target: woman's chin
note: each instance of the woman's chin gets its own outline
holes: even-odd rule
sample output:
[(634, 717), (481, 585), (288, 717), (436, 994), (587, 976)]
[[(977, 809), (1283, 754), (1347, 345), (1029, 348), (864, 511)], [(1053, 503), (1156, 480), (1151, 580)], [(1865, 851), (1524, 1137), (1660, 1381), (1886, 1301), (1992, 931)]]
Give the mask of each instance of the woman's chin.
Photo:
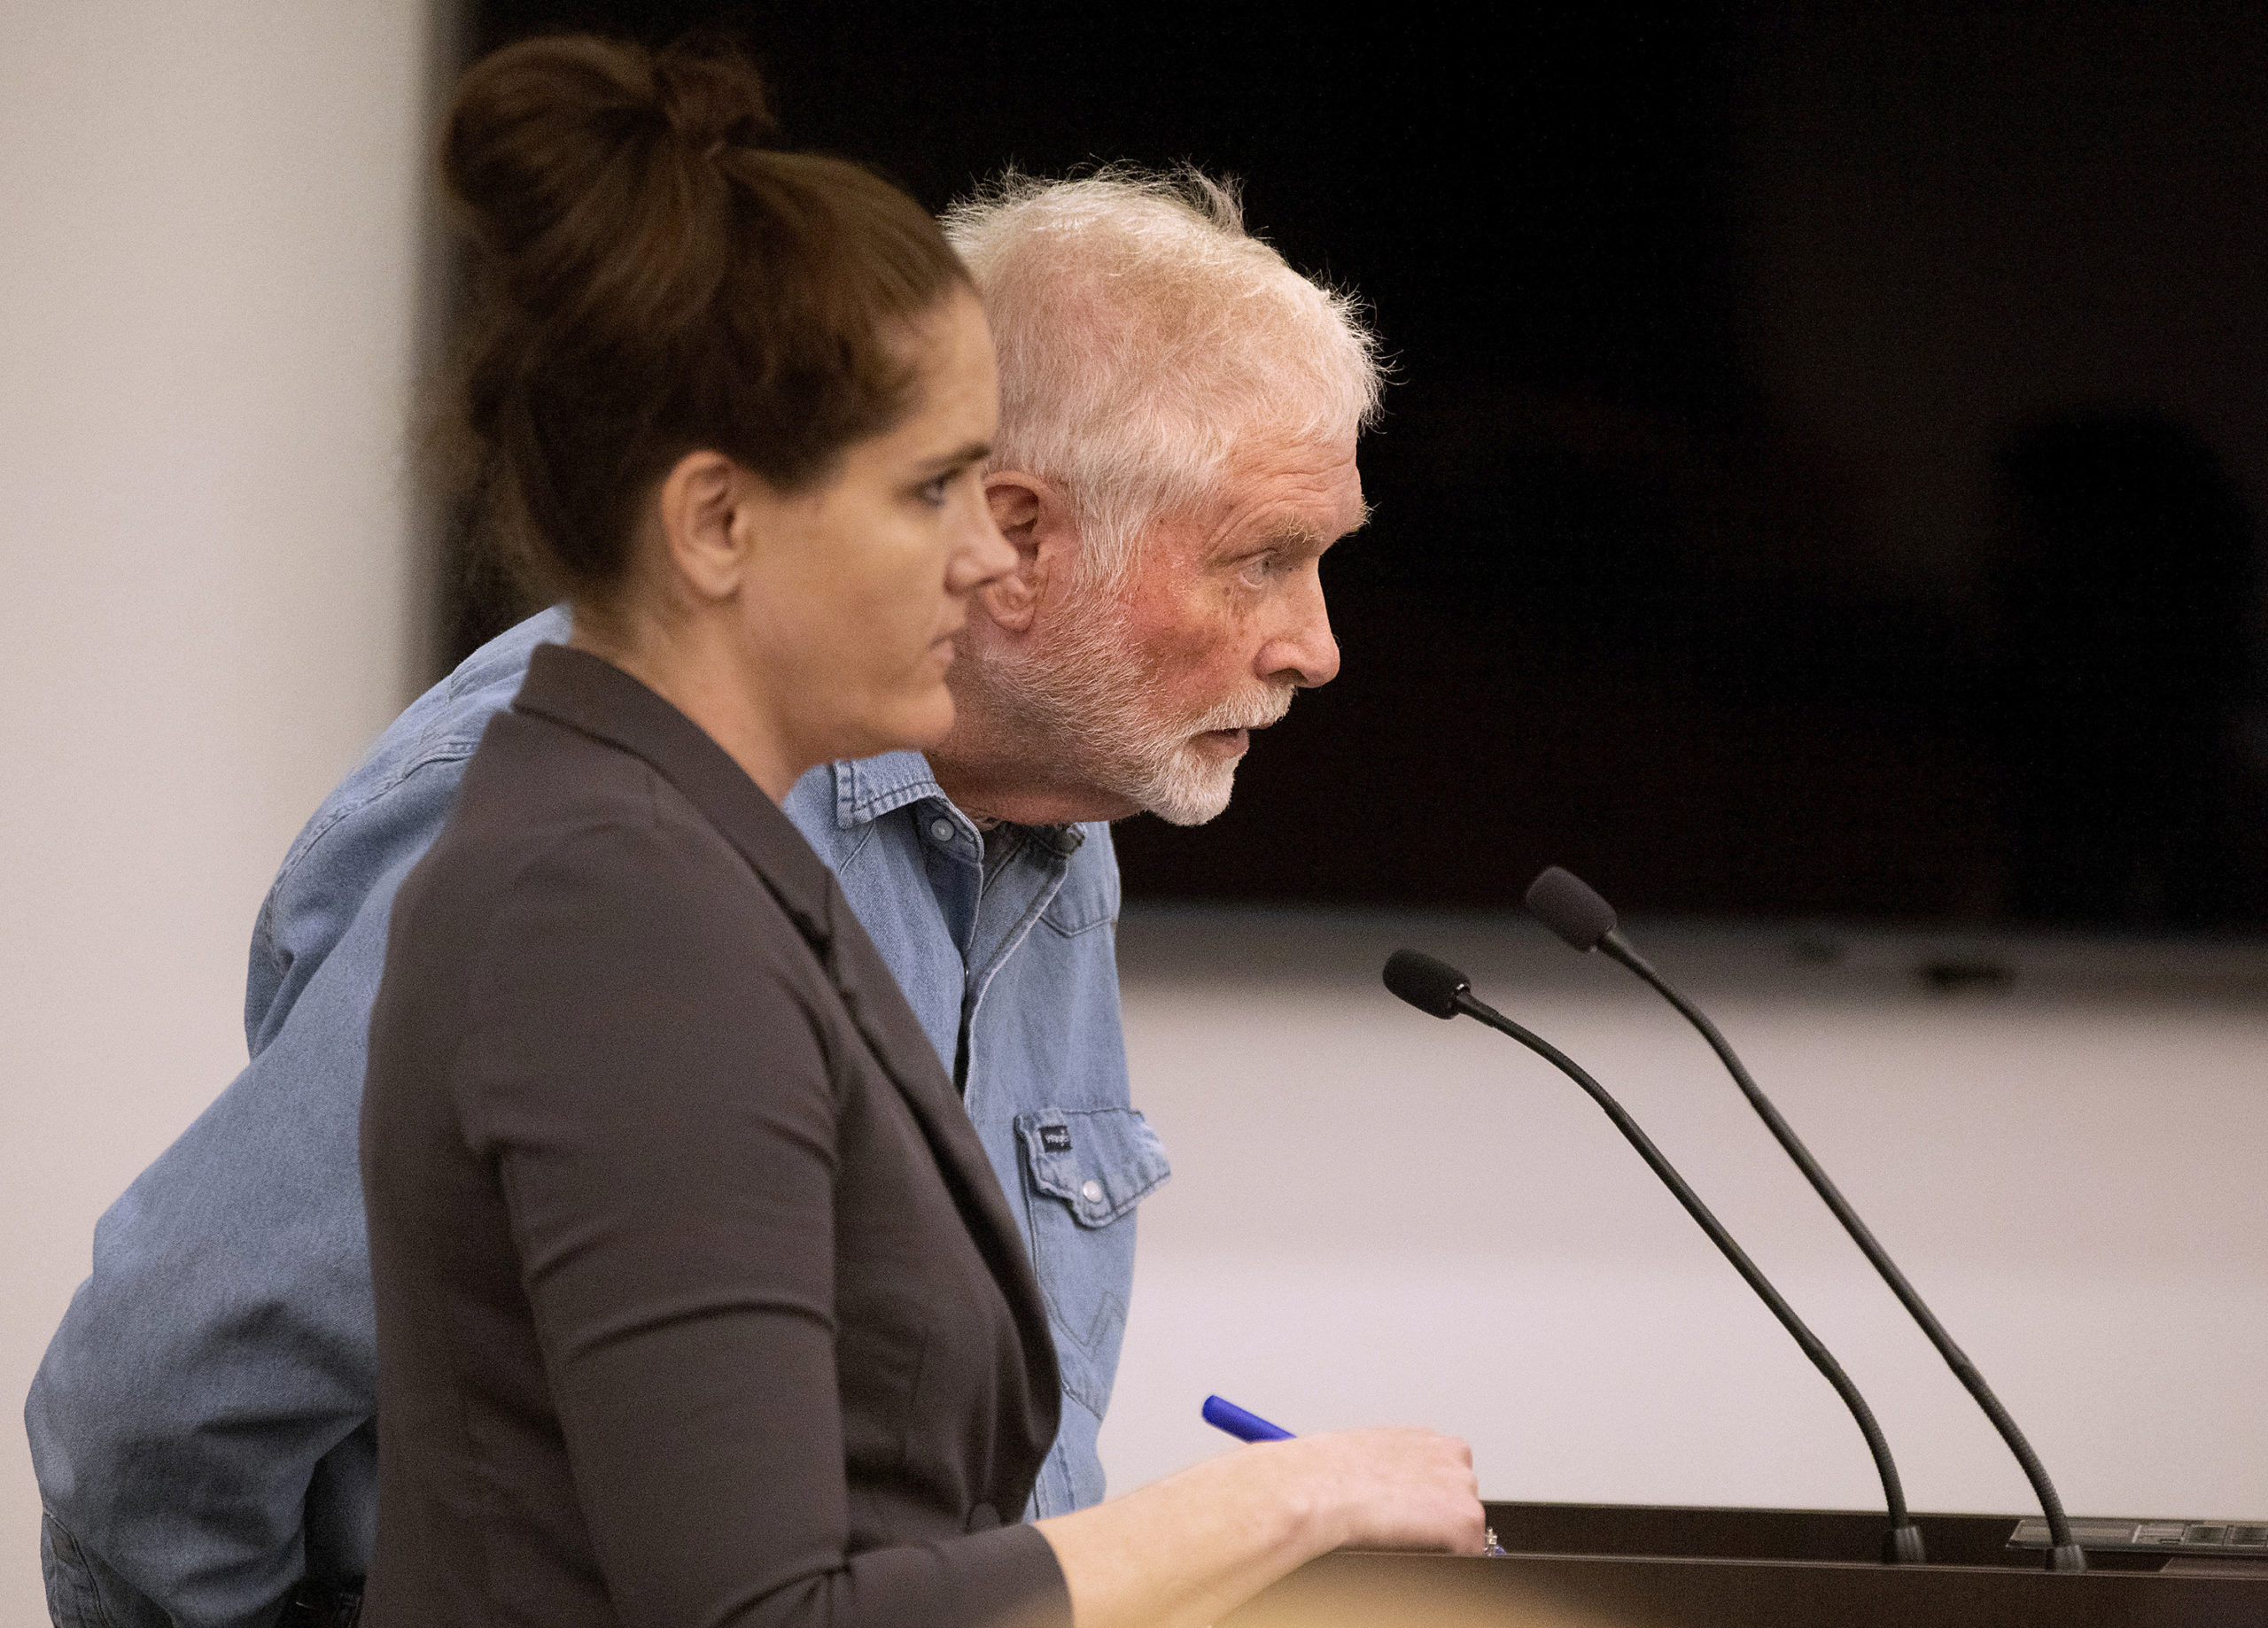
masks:
[(925, 751), (941, 743), (949, 734), (956, 717), (951, 694), (940, 681), (933, 694), (907, 699), (881, 716), (866, 720), (866, 728), (848, 733), (855, 735), (860, 744), (838, 751), (835, 756), (844, 757), (873, 756), (891, 750)]

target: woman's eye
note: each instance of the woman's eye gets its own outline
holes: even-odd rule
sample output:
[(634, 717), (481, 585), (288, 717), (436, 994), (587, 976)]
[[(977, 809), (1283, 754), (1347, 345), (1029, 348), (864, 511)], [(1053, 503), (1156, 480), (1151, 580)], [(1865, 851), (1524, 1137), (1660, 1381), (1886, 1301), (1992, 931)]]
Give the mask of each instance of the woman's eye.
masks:
[(943, 508), (947, 500), (951, 477), (942, 476), (923, 484), (919, 489), (919, 495), (921, 500), (932, 507)]

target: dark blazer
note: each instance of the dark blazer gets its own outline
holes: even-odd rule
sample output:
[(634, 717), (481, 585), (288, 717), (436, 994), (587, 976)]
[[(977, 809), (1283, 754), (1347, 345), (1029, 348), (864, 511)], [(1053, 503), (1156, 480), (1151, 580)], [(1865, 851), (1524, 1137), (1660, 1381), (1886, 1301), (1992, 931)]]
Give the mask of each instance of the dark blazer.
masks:
[(372, 1029), (361, 1147), (377, 1314), (380, 1495), (365, 1621), (372, 1628), (614, 1624), (1069, 1624), (1068, 1596), (1046, 1540), (1018, 1521), (1057, 1423), (1058, 1376), (1041, 1297), (1014, 1219), (949, 1078), (831, 875), (776, 807), (702, 730), (647, 687), (586, 652), (540, 647), (513, 709), (490, 725), (440, 838), (400, 890)]

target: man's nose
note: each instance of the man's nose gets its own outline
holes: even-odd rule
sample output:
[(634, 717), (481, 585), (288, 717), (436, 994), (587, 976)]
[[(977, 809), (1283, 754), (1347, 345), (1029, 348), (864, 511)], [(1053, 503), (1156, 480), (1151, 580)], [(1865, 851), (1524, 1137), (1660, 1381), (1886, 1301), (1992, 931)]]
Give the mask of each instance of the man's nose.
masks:
[(1340, 671), (1340, 652), (1330, 626), (1327, 609), (1319, 578), (1310, 578), (1290, 605), (1283, 628), (1261, 651), (1260, 677), (1276, 683), (1287, 679), (1301, 687), (1315, 687), (1330, 682)]

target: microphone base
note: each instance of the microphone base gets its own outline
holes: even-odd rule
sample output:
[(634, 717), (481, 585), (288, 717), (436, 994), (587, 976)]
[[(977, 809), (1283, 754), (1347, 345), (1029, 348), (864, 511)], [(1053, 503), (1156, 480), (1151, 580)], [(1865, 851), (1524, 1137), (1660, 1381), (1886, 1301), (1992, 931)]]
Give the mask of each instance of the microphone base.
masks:
[(2088, 1570), (2083, 1549), (2075, 1543), (2057, 1547), (2051, 1550), (2049, 1570), (2055, 1572), (2083, 1572)]
[(1893, 1565), (1915, 1565), (1926, 1563), (1926, 1555), (1922, 1534), (1917, 1526), (1910, 1523), (1892, 1528), (1885, 1536), (1884, 1546), (1884, 1563)]

